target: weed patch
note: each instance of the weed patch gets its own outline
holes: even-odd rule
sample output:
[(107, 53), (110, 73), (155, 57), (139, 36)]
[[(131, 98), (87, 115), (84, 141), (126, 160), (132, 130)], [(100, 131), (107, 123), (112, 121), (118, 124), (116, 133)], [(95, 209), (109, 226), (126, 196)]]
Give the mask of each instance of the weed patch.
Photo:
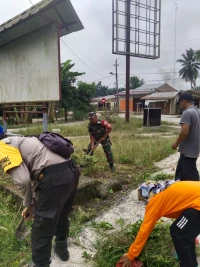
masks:
[[(124, 225), (121, 230), (117, 232), (113, 232), (109, 234), (107, 232), (101, 236), (96, 245), (97, 251), (96, 255), (94, 256), (95, 262), (95, 267), (114, 267), (116, 263), (120, 258), (123, 254), (127, 252), (129, 247), (135, 238), (139, 229), (141, 225), (142, 221), (139, 221), (134, 224), (126, 226)], [(176, 260), (173, 255), (173, 244), (170, 235), (169, 230), (169, 226), (166, 222), (160, 221), (156, 225), (143, 250), (139, 257), (140, 260), (144, 263), (144, 267), (172, 267), (179, 266)]]
[(20, 208), (15, 205), (13, 200), (10, 195), (6, 195), (0, 192), (0, 237), (1, 235), (0, 242), (0, 267), (21, 267), (31, 259), (30, 242), (30, 237), (28, 237), (22, 241), (18, 241), (15, 237), (15, 230), (18, 223), (21, 218), (21, 211), (17, 215), (15, 211)]
[(78, 207), (72, 214), (70, 217), (70, 237), (72, 237), (77, 238), (80, 233), (82, 230), (85, 224), (86, 223), (92, 219), (96, 216), (96, 211), (93, 209), (87, 209), (85, 212), (82, 207)]

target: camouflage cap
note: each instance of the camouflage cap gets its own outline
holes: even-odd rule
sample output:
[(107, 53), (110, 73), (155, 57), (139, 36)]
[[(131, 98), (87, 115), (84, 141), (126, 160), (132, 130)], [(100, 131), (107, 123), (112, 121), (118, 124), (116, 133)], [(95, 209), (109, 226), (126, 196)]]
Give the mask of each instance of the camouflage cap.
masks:
[(91, 112), (89, 113), (88, 114), (88, 118), (90, 119), (96, 117), (97, 117), (96, 112)]

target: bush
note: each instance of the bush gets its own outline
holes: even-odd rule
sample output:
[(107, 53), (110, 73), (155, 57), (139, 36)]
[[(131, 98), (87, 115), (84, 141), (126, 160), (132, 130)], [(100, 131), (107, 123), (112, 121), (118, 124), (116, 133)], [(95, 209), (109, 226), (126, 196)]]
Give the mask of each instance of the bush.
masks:
[(87, 119), (87, 112), (80, 110), (74, 110), (73, 112), (72, 119), (76, 121), (81, 121)]

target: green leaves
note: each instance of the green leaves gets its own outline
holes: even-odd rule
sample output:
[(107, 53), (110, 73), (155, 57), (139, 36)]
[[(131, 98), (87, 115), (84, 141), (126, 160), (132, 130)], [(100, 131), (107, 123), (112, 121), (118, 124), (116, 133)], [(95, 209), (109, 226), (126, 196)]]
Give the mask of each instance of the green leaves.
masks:
[(131, 76), (133, 77), (130, 77), (130, 89), (134, 89), (139, 87), (143, 85), (144, 84), (144, 80), (139, 78), (140, 77), (135, 76)]
[(186, 50), (186, 54), (183, 54), (181, 55), (183, 59), (179, 59), (176, 61), (182, 64), (183, 68), (179, 70), (179, 76), (181, 76), (186, 82), (190, 81), (191, 83), (191, 87), (196, 87), (196, 80), (199, 76), (200, 64), (200, 59), (199, 54), (200, 56), (200, 52), (199, 50), (195, 51), (191, 48), (188, 50)]

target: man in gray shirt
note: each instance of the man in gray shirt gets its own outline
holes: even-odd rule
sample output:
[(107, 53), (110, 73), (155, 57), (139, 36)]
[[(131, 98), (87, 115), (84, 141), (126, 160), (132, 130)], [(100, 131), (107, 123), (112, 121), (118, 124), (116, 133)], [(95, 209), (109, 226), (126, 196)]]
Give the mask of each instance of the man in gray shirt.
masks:
[(180, 157), (178, 163), (175, 176), (175, 180), (186, 180), (199, 181), (199, 174), (197, 169), (196, 162), (200, 152), (200, 110), (193, 105), (193, 99), (191, 94), (187, 93), (182, 93), (179, 98), (178, 102), (183, 112), (180, 123), (181, 125), (181, 132), (175, 143), (172, 146), (173, 149), (175, 149), (179, 146)]
[(69, 253), (67, 247), (67, 238), (69, 230), (69, 221), (68, 217), (73, 205), (74, 200), (76, 193), (80, 173), (70, 158), (66, 159), (52, 152), (46, 147), (35, 137), (22, 137), (16, 136), (2, 139), (0, 142), (0, 160), (4, 171), (8, 173), (24, 197), (24, 208), (22, 215), (26, 221), (34, 217), (32, 228), (31, 239), (32, 257), (33, 263), (28, 266), (35, 267), (50, 267), (51, 250), (53, 237), (56, 236), (55, 251), (62, 261), (67, 261), (69, 258)]

